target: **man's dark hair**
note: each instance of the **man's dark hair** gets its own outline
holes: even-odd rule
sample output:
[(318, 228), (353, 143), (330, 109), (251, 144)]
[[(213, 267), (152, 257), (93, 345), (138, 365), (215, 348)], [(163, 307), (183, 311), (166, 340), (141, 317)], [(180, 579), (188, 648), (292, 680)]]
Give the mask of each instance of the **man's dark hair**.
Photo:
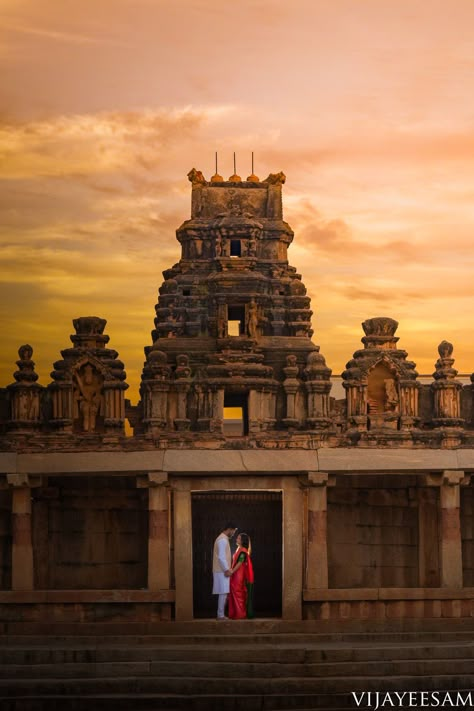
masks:
[(234, 522), (230, 521), (227, 521), (229, 522), (226, 522), (222, 530), (233, 529), (237, 528)]

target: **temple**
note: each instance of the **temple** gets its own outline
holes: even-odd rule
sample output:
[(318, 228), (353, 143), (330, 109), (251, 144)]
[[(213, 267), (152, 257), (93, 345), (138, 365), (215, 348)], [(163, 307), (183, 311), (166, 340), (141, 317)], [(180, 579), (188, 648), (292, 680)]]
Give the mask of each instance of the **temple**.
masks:
[(332, 396), (332, 371), (312, 338), (310, 301), (300, 274), (287, 261), (294, 234), (282, 215), (283, 173), (271, 174), (267, 179), (213, 176), (209, 181), (194, 168), (188, 175), (191, 185), (191, 217), (176, 230), (182, 259), (164, 273), (150, 342), (146, 346), (138, 404), (127, 400), (126, 372), (105, 331), (106, 320), (92, 315), (73, 318), (72, 346), (61, 350), (48, 384), (39, 385), (31, 345), (21, 345), (13, 382), (0, 390), (0, 619), (24, 624), (45, 616), (51, 624), (104, 618), (121, 622), (182, 621), (215, 616), (209, 553), (225, 519), (231, 518), (251, 536), (256, 577), (255, 600), (256, 616), (294, 620), (471, 617), (474, 605), (474, 385), (461, 382), (454, 367), (453, 345), (441, 339), (431, 383), (420, 382), (415, 364), (398, 345), (397, 320), (378, 316), (363, 321), (362, 343), (348, 359), (339, 396)]

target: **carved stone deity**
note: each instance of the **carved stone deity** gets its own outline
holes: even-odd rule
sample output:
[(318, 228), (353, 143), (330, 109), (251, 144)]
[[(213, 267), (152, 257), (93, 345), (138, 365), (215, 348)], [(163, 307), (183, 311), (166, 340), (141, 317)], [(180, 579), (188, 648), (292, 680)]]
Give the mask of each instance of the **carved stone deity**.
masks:
[(102, 399), (101, 390), (101, 383), (91, 364), (87, 363), (84, 367), (82, 376), (77, 370), (75, 377), (79, 391), (76, 395), (82, 420), (82, 427), (85, 432), (94, 432), (96, 427), (96, 420), (100, 411)]
[(398, 410), (399, 402), (399, 398), (397, 388), (394, 379), (390, 378), (384, 379), (385, 391), (385, 411), (391, 412), (395, 412)]
[(247, 304), (246, 321), (247, 333), (250, 338), (257, 338), (258, 334), (258, 309), (257, 305), (253, 299)]

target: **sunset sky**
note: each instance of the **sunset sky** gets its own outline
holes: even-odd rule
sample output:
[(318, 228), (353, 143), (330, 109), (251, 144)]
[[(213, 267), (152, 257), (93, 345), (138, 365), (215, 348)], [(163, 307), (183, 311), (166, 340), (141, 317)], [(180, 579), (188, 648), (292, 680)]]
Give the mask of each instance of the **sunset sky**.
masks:
[(391, 316), (399, 321), (398, 337), (421, 373), (433, 373), (439, 341), (453, 341), (457, 369), (464, 374), (474, 371), (473, 301), (474, 297), (474, 0), (140, 0), (0, 0), (1, 288), (0, 387), (11, 383), (19, 345), (31, 343), (41, 384), (48, 385), (53, 363), (70, 343), (73, 318), (86, 314), (106, 318), (110, 342), (126, 365), (132, 403), (137, 401), (144, 346), (149, 345), (161, 272), (180, 258), (174, 230), (190, 215), (190, 184), (185, 176), (194, 165), (208, 178), (214, 173), (214, 152), (219, 152), (219, 172), (228, 178), (233, 171), (232, 154), (237, 153), (237, 172), (245, 178), (250, 172), (250, 154), (255, 151), (255, 172), (263, 179), (271, 172), (285, 171), (284, 216), (296, 232), (289, 262), (300, 271), (312, 299), (314, 339), (337, 375), (360, 344), (362, 320), (374, 316)]

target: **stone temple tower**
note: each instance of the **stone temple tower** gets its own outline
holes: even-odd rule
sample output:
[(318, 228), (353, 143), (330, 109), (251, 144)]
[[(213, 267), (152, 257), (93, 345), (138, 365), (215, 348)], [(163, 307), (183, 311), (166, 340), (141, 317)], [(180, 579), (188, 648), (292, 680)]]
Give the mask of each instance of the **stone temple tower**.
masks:
[[(282, 198), (283, 173), (272, 174), (262, 182), (253, 174), (245, 181), (235, 174), (227, 181), (217, 174), (207, 182), (200, 171), (193, 169), (188, 176), (192, 186), (191, 219), (185, 221), (176, 232), (183, 251), (180, 261), (164, 273), (165, 280), (159, 291), (152, 345), (147, 348), (141, 383), (141, 430), (153, 438), (164, 434), (196, 438), (198, 432), (203, 439), (239, 436), (263, 440), (299, 431), (327, 433), (330, 424), (329, 413), (330, 370), (312, 340), (310, 301), (300, 276), (288, 262), (288, 248), (293, 239), (293, 231), (283, 219)], [(223, 414), (239, 413), (232, 432)]]

